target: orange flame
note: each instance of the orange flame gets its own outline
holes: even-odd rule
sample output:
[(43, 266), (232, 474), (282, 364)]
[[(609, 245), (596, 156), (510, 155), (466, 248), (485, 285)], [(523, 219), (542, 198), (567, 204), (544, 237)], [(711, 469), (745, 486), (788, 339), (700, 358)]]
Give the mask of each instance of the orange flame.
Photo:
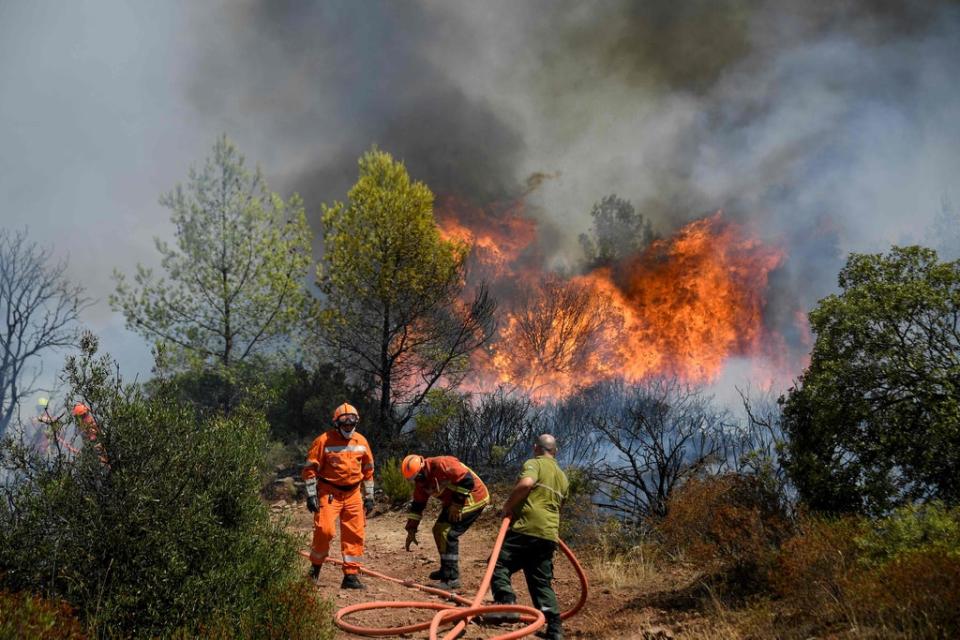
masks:
[(763, 313), (769, 273), (783, 262), (784, 252), (752, 238), (742, 226), (725, 219), (720, 212), (686, 225), (671, 237), (653, 242), (644, 252), (617, 265), (566, 279), (544, 270), (536, 258), (536, 223), (523, 215), (522, 205), (504, 208), (497, 216), (479, 208), (463, 207), (453, 199), (447, 200), (438, 221), (444, 235), (471, 242), (474, 273), (491, 282), (494, 295), (500, 294), (500, 324), (497, 336), (486, 351), (475, 356), (473, 386), (484, 389), (497, 384), (514, 386), (542, 398), (564, 397), (580, 387), (616, 377), (636, 381), (653, 376), (674, 376), (691, 383), (715, 381), (729, 358), (765, 356), (764, 350), (783, 342), (764, 327)]
[(493, 205), (490, 209), (475, 206), (449, 195), (438, 199), (438, 224), (442, 235), (447, 238), (466, 242), (471, 245), (473, 278), (497, 281), (509, 278), (520, 268), (518, 264), (524, 251), (533, 245), (536, 238), (536, 221), (524, 216), (522, 199), (504, 206)]

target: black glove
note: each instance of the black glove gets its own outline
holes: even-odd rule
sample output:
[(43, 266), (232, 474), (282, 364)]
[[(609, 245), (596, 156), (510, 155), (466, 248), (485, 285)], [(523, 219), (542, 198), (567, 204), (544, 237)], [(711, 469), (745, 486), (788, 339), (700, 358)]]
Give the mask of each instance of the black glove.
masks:
[(312, 513), (316, 513), (319, 509), (318, 500), (317, 496), (307, 496), (307, 506), (308, 510)]
[(374, 510), (375, 504), (374, 500), (371, 498), (365, 498), (363, 502), (363, 506), (365, 515), (369, 515), (370, 512)]

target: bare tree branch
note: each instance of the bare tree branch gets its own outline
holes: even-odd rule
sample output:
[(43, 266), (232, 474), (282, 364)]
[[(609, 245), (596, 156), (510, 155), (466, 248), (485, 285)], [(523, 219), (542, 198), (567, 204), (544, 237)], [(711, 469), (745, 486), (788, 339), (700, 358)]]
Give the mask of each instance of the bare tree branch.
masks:
[(36, 242), (29, 241), (26, 231), (11, 232), (0, 228), (0, 436), (6, 430), (17, 410), (21, 398), (37, 392), (36, 384), (41, 364), (40, 357), (43, 352), (73, 346), (77, 339), (77, 326), (80, 312), (92, 303), (84, 296), (82, 287), (70, 284), (66, 277), (66, 262), (51, 262)]

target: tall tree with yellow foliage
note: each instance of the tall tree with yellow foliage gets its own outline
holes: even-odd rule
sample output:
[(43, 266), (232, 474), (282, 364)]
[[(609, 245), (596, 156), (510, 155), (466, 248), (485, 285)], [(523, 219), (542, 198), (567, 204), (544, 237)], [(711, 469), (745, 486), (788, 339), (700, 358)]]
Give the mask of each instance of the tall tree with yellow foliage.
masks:
[(469, 354), (491, 338), (495, 304), (482, 285), (467, 302), (463, 302), (465, 261), (470, 248), (464, 243), (442, 237), (433, 214), (434, 195), (424, 182), (412, 181), (404, 165), (388, 153), (374, 148), (359, 158), (359, 178), (348, 194), (348, 202), (325, 206), (322, 218), (324, 253), (317, 270), (318, 282), (325, 296), (320, 309), (320, 336), (339, 361), (376, 385), (379, 392), (379, 434), (394, 442), (431, 389), (458, 384), (469, 368)]

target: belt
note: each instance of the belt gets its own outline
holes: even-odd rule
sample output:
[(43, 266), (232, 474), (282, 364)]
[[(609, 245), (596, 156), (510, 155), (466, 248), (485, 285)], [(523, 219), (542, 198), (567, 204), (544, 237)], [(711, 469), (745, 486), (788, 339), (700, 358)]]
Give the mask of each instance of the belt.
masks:
[(334, 483), (322, 478), (318, 478), (321, 482), (343, 492), (349, 492), (360, 486), (360, 482), (354, 483), (350, 485), (341, 485)]

